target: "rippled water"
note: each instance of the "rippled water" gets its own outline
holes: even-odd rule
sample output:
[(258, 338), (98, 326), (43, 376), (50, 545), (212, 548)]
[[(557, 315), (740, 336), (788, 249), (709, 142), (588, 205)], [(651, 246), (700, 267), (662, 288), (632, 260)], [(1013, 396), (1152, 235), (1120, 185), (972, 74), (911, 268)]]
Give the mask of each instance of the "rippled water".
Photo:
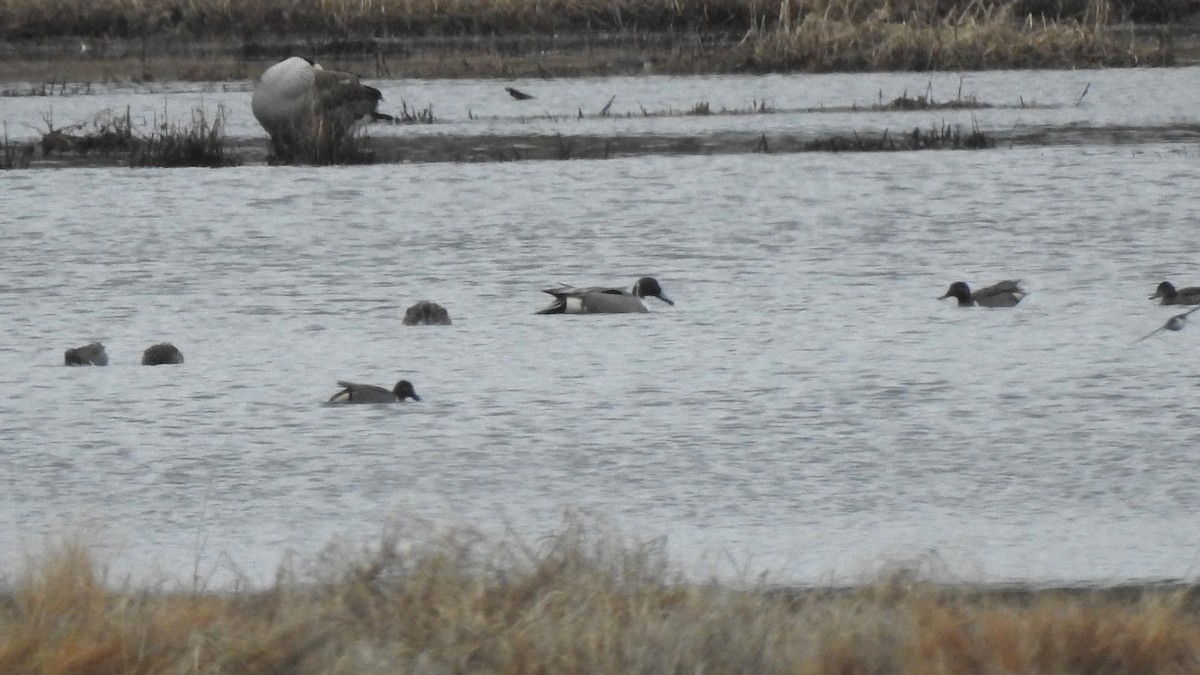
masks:
[[(332, 540), (372, 541), (388, 523), (415, 519), (535, 538), (556, 528), (568, 510), (584, 510), (641, 539), (665, 536), (676, 561), (691, 573), (737, 576), (763, 571), (783, 581), (852, 580), (897, 560), (934, 556), (963, 579), (1079, 582), (1194, 577), (1200, 554), (1194, 520), (1200, 501), (1194, 470), (1200, 431), (1193, 360), (1200, 327), (1132, 343), (1178, 311), (1146, 299), (1160, 280), (1200, 285), (1195, 239), (1197, 146), (1183, 143), (1002, 149), (985, 152), (658, 157), (596, 161), (203, 170), (69, 169), (2, 173), (0, 311), (7, 338), (0, 344), (1, 547), (10, 563), (59, 534), (81, 531), (128, 569), (186, 579), (195, 566), (266, 580), (289, 551), (308, 557)], [(1060, 95), (1061, 108), (1007, 115), (1114, 115), (1119, 102), (1140, 102), (1126, 123), (1137, 123), (1161, 99), (1160, 121), (1196, 109), (1194, 88), (1147, 83), (1186, 80), (1187, 70), (972, 75)], [(650, 301), (650, 315), (534, 316), (554, 283), (627, 285), (645, 273), (659, 277), (676, 306)], [(405, 406), (322, 407), (338, 378), (389, 385), (404, 376), (425, 399)], [(953, 280), (981, 285), (1019, 277), (1032, 293), (1014, 310), (961, 309), (937, 298)], [(404, 307), (424, 297), (444, 303), (456, 321), (452, 327), (403, 327)], [(106, 368), (64, 368), (62, 351), (102, 340), (113, 362)], [(142, 348), (172, 340), (187, 356), (182, 367), (138, 366)], [(1087, 81), (1120, 81), (1116, 90), (1092, 85), (1093, 108), (1072, 106)], [(881, 76), (840, 77), (866, 93)], [(734, 99), (773, 78), (744, 78)]]

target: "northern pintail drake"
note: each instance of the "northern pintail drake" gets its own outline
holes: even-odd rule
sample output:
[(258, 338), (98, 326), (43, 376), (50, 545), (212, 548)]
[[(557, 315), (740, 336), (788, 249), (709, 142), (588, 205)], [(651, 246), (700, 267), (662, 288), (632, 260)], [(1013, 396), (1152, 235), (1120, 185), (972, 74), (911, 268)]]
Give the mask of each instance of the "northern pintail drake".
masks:
[(81, 347), (69, 349), (65, 350), (64, 361), (65, 365), (70, 366), (108, 366), (108, 358), (104, 346), (99, 342), (94, 342)]
[(959, 307), (979, 306), (988, 307), (1014, 307), (1028, 294), (1019, 287), (1019, 281), (1013, 280), (1007, 280), (972, 292), (967, 283), (960, 281), (951, 284), (945, 294), (937, 299), (953, 298), (957, 299)]
[(299, 57), (291, 57), (266, 69), (260, 78), (252, 96), (251, 106), (253, 114), (270, 136), (275, 156), (284, 161), (291, 161), (298, 157), (315, 161), (363, 124), (376, 120), (394, 120), (392, 116), (376, 111), (382, 95), (378, 89), (362, 84), (358, 75), (326, 69), (310, 60)]
[(673, 301), (666, 296), (658, 281), (651, 277), (644, 277), (637, 280), (630, 290), (615, 288), (597, 287), (577, 288), (564, 285), (555, 288), (543, 289), (545, 293), (552, 295), (555, 299), (550, 305), (536, 312), (538, 314), (626, 313), (644, 313), (649, 311), (641, 299), (648, 297), (655, 297), (669, 305), (674, 305)]
[(408, 398), (418, 401), (422, 400), (415, 391), (412, 384), (406, 380), (399, 380), (391, 391), (381, 386), (361, 384), (344, 381), (337, 381), (338, 386), (342, 388), (329, 399), (327, 403), (334, 404), (354, 404), (359, 403), (368, 404), (401, 402)]
[(151, 346), (144, 351), (142, 358), (142, 365), (154, 366), (159, 365), (170, 365), (181, 364), (184, 362), (184, 358), (180, 350), (170, 343), (160, 343)]
[(422, 300), (408, 308), (403, 319), (403, 325), (409, 326), (420, 325), (451, 325), (452, 321), (448, 312), (444, 307), (437, 303), (426, 300)]
[(1174, 331), (1180, 331), (1186, 326), (1189, 315), (1196, 311), (1200, 310), (1200, 306), (1183, 313), (1172, 316), (1164, 325), (1139, 339), (1135, 341), (1135, 344), (1165, 330)]
[(1158, 286), (1154, 294), (1148, 297), (1151, 299), (1162, 298), (1160, 305), (1195, 305), (1200, 304), (1200, 287), (1188, 287), (1180, 289), (1176, 289), (1170, 281), (1163, 281)]

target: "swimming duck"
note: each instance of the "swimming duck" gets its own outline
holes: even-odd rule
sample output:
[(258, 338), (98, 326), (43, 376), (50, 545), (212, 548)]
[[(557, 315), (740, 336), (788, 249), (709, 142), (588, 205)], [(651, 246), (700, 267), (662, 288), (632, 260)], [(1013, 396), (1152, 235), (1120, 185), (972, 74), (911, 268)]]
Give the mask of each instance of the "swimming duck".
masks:
[(1013, 280), (1006, 280), (985, 288), (972, 292), (967, 284), (961, 281), (952, 283), (945, 294), (937, 299), (943, 299), (951, 297), (957, 299), (959, 307), (977, 306), (990, 307), (1014, 307), (1028, 294), (1019, 287), (1019, 281)]
[(260, 78), (252, 97), (251, 106), (253, 114), (270, 136), (275, 156), (284, 161), (292, 161), (299, 152), (303, 158), (313, 161), (330, 152), (347, 136), (351, 134), (361, 125), (376, 120), (394, 120), (392, 116), (376, 111), (382, 95), (378, 89), (362, 84), (358, 75), (326, 69), (308, 59), (291, 57), (266, 69)]
[(412, 384), (406, 380), (399, 380), (392, 390), (373, 385), (360, 384), (344, 381), (337, 381), (338, 386), (343, 388), (328, 400), (328, 404), (377, 403), (392, 403), (401, 402), (410, 397), (415, 401), (421, 400), (415, 391)]
[(623, 313), (644, 313), (649, 311), (641, 300), (646, 297), (655, 297), (670, 305), (674, 305), (673, 301), (666, 296), (657, 280), (651, 277), (643, 277), (635, 282), (630, 290), (615, 288), (597, 287), (577, 288), (564, 285), (542, 291), (555, 297), (554, 301), (548, 306), (536, 312), (536, 314)]
[(68, 366), (85, 366), (89, 365), (100, 366), (108, 366), (108, 358), (104, 346), (98, 342), (94, 342), (78, 348), (66, 349), (64, 357), (64, 363)]
[(426, 300), (422, 300), (408, 308), (403, 319), (403, 325), (409, 326), (416, 325), (451, 325), (451, 319), (446, 309), (439, 304)]
[(1165, 330), (1176, 331), (1180, 331), (1186, 326), (1189, 315), (1196, 311), (1200, 310), (1200, 306), (1183, 313), (1172, 316), (1163, 326), (1142, 337), (1135, 341), (1135, 344)]
[(1180, 289), (1176, 289), (1169, 281), (1163, 281), (1158, 286), (1154, 294), (1148, 297), (1151, 299), (1162, 298), (1161, 305), (1193, 305), (1200, 304), (1200, 287), (1188, 287)]
[(142, 359), (142, 365), (154, 366), (157, 365), (168, 365), (181, 364), (185, 361), (182, 353), (172, 343), (160, 343), (151, 346), (144, 351)]
[(529, 100), (535, 98), (531, 95), (511, 87), (505, 87), (505, 90), (509, 93), (511, 97), (517, 100)]

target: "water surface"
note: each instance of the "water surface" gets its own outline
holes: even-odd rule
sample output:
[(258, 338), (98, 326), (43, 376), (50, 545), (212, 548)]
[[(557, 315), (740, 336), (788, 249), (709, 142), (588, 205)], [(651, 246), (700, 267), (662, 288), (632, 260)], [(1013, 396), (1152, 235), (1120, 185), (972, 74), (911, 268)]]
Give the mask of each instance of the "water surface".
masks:
[[(263, 583), (290, 553), (307, 559), (331, 541), (370, 542), (391, 523), (419, 521), (536, 538), (558, 527), (567, 511), (583, 511), (639, 539), (666, 538), (674, 559), (691, 574), (742, 578), (761, 572), (786, 583), (858, 580), (895, 561), (934, 557), (961, 579), (1101, 582), (1194, 577), (1200, 549), (1193, 525), (1200, 494), (1192, 475), (1200, 432), (1195, 402), (1197, 327), (1131, 344), (1178, 311), (1147, 300), (1160, 280), (1200, 285), (1195, 242), (1196, 147), (1188, 143), (1054, 146), (970, 152), (653, 157), (600, 161), (201, 170), (70, 169), (2, 174), (0, 313), (7, 335), (0, 347), (0, 452), (4, 457), (0, 534), (7, 569), (60, 534), (82, 532), (122, 570), (188, 580), (196, 567), (216, 583), (236, 572)], [(1174, 123), (1197, 103), (1180, 70), (971, 75), (984, 90), (1056, 99), (1063, 107), (1007, 115), (1092, 116), (1095, 124), (1129, 106), (1124, 123)], [(675, 307), (649, 300), (649, 315), (534, 316), (554, 283), (627, 285), (646, 273), (660, 278)], [(961, 309), (937, 298), (953, 280), (980, 285), (1019, 277), (1032, 293), (1014, 310)], [(404, 406), (322, 407), (339, 378), (389, 385), (410, 378), (424, 401)], [(696, 90), (656, 104), (681, 105), (721, 83), (735, 102), (760, 87), (819, 81), (813, 78), (697, 78)], [(864, 97), (895, 76), (838, 76), (860, 93), (832, 96), (797, 87), (791, 107)], [(403, 327), (403, 309), (420, 298), (442, 302), (455, 319), (452, 327)], [(108, 368), (64, 368), (62, 351), (96, 339), (109, 347)], [(187, 356), (182, 367), (138, 366), (142, 348), (172, 340)], [(808, 122), (821, 114), (703, 118)], [(571, 88), (608, 100), (596, 82), (546, 83)], [(407, 83), (432, 92), (479, 83)], [(1090, 108), (1072, 104), (1088, 80)]]

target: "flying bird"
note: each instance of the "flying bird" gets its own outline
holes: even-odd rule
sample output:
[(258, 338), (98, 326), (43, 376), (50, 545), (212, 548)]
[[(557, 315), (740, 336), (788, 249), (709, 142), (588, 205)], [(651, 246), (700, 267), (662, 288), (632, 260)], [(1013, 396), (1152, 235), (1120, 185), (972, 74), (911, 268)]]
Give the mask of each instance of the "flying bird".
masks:
[(1196, 307), (1184, 313), (1172, 316), (1163, 326), (1140, 338), (1133, 343), (1135, 344), (1165, 330), (1176, 331), (1180, 331), (1186, 326), (1189, 315), (1200, 309), (1200, 307)]

